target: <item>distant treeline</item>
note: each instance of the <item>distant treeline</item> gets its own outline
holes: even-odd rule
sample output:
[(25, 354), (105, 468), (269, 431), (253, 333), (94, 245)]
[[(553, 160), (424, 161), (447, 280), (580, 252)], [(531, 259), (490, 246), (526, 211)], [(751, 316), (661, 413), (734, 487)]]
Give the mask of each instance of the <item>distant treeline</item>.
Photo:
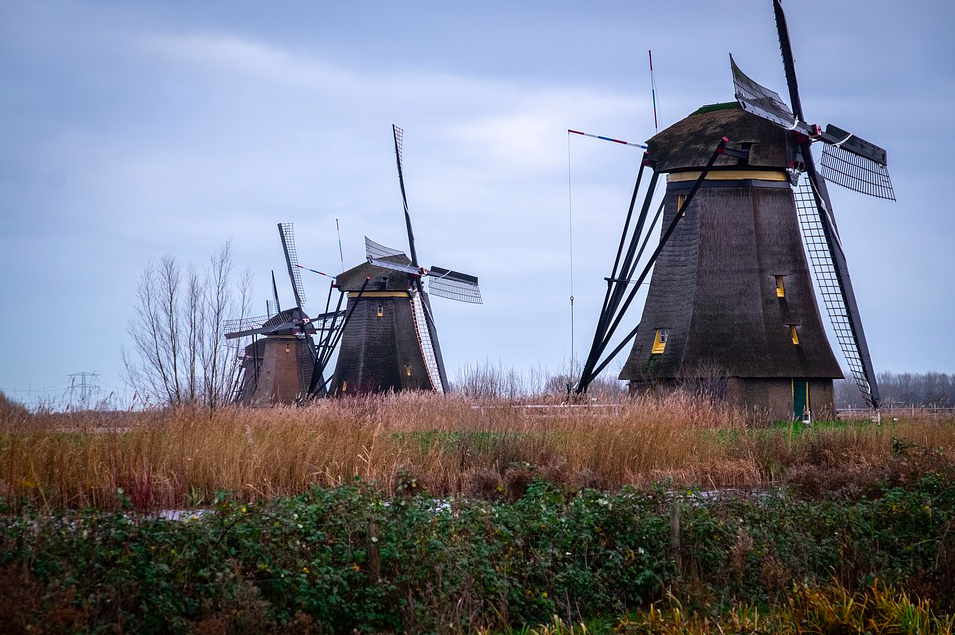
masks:
[[(888, 371), (878, 374), (878, 383), (883, 403), (887, 405), (901, 405), (955, 407), (955, 375), (937, 372), (915, 373), (896, 373)], [(837, 407), (864, 407), (866, 403), (852, 378), (835, 381), (835, 399)]]

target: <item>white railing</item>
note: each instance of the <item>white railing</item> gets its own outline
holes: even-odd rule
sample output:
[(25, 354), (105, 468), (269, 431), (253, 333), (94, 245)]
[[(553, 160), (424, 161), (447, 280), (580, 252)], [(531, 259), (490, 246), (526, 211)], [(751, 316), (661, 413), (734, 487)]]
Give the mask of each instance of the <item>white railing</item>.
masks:
[[(946, 407), (931, 405), (909, 405), (893, 404), (889, 405), (883, 404), (880, 411), (883, 416), (897, 415), (916, 416), (952, 417), (955, 416), (955, 407)], [(867, 416), (873, 412), (870, 408), (862, 406), (851, 406), (843, 408), (837, 408), (837, 414), (840, 416), (849, 416), (854, 415)]]

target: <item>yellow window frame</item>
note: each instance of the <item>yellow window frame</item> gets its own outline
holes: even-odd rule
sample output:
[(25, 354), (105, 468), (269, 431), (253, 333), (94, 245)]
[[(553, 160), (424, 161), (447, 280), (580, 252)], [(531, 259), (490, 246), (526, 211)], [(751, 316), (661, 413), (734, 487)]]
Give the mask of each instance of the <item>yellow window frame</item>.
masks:
[(793, 345), (799, 345), (799, 339), (797, 330), (797, 326), (794, 324), (789, 324), (790, 332)]
[(779, 298), (785, 298), (784, 276), (780, 275), (775, 275), (776, 285), (776, 296)]
[[(677, 195), (677, 212), (683, 207), (686, 196), (684, 195)], [(680, 216), (686, 216), (686, 211), (684, 208)]]
[(664, 351), (668, 340), (669, 330), (668, 328), (656, 328), (653, 345), (651, 353), (654, 354), (662, 354)]

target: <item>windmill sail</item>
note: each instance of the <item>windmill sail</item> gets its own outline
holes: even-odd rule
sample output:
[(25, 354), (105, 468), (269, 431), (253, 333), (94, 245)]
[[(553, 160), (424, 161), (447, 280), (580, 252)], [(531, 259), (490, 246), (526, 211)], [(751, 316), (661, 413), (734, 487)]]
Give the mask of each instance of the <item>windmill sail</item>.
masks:
[(403, 256), (407, 257), (403, 251), (385, 246), (373, 241), (366, 236), (365, 241), (366, 257), (370, 259), (373, 258), (380, 259), (395, 256)]
[(824, 145), (820, 165), (820, 173), (823, 178), (852, 190), (879, 198), (896, 201), (892, 184), (886, 167), (885, 150), (829, 124), (826, 131), (827, 136), (838, 137), (842, 141)]
[(231, 339), (244, 336), (238, 333), (252, 330), (260, 327), (269, 321), (275, 315), (248, 317), (224, 320), (223, 328), (226, 333), (226, 338)]
[(274, 312), (270, 310), (270, 314), (281, 312), (281, 308), (278, 296), (277, 287), (274, 270), (273, 269), (271, 273), (272, 281), (273, 298), (274, 306)]
[(334, 323), (342, 319), (345, 314), (345, 310), (338, 310), (336, 311), (332, 311), (318, 315), (310, 321), (310, 325), (316, 332), (321, 331), (325, 331), (335, 328)]
[(254, 335), (266, 335), (286, 329), (299, 327), (308, 334), (329, 330), (334, 321), (339, 319), (344, 315), (344, 311), (335, 311), (321, 314), (312, 319), (307, 318), (299, 311), (292, 309), (271, 315), (228, 320), (224, 321), (225, 339), (234, 339)]
[(421, 272), (420, 268), (399, 262), (395, 262), (383, 259), (369, 257), (368, 262), (373, 265), (376, 266), (406, 273), (411, 275), (420, 276)]
[(820, 173), (826, 179), (852, 190), (880, 198), (896, 200), (887, 169), (886, 151), (878, 146), (829, 123), (824, 133), (815, 126), (810, 126), (799, 119), (782, 100), (779, 94), (757, 83), (742, 72), (731, 56), (730, 58), (737, 101), (745, 111), (770, 121), (788, 130), (794, 130), (824, 143)]
[(413, 291), (411, 295), (414, 323), (420, 348), (433, 389), (439, 392), (446, 392), (444, 385), (439, 359), (441, 354), (435, 347), (436, 339), (432, 338), (432, 331), (433, 327), (429, 318), (430, 313), (426, 298), (422, 292)]
[(403, 168), (403, 129), (393, 124), (393, 133), (399, 182), (408, 236), (411, 259), (412, 264), (418, 266), (413, 230), (412, 228), (404, 181)]
[[(820, 295), (823, 300), (839, 345), (853, 378), (868, 404), (877, 409), (880, 401), (879, 393), (854, 297), (847, 269), (837, 267), (833, 254), (836, 250), (842, 255), (841, 245), (828, 237), (823, 224), (823, 218), (810, 182), (806, 179), (802, 181), (794, 193), (805, 248), (813, 270)], [(844, 255), (839, 259), (844, 263)]]
[(736, 98), (744, 110), (776, 124), (787, 129), (796, 129), (799, 123), (797, 118), (792, 111), (782, 100), (779, 94), (759, 84), (743, 73), (730, 54), (731, 65)]
[[(811, 138), (802, 138), (800, 142), (800, 151), (806, 164), (807, 183), (794, 195), (801, 225), (806, 227), (805, 239), (806, 247), (819, 283), (820, 291), (848, 365), (866, 401), (875, 409), (880, 408), (881, 399), (846, 261), (834, 219), (825, 176), (817, 173), (810, 148)], [(810, 135), (823, 140), (829, 147), (840, 148), (844, 156), (854, 155), (864, 160), (855, 164), (861, 167), (881, 162), (883, 169), (885, 165), (885, 151), (873, 144), (857, 139), (833, 126), (828, 126), (826, 133)], [(794, 59), (785, 14), (780, 0), (773, 0), (778, 37), (791, 100), (797, 122), (803, 115), (794, 65)], [(836, 177), (831, 163), (825, 171)], [(846, 176), (860, 177), (858, 173), (847, 170)], [(859, 184), (848, 178), (842, 178), (843, 183)]]
[(482, 300), (477, 277), (434, 266), (428, 270), (429, 282), (429, 291), (432, 295), (462, 302), (481, 304)]
[(293, 227), (292, 223), (279, 223), (278, 228), (284, 251), (289, 275), (296, 301), (297, 307), (302, 307), (306, 298), (304, 292), (294, 239)]

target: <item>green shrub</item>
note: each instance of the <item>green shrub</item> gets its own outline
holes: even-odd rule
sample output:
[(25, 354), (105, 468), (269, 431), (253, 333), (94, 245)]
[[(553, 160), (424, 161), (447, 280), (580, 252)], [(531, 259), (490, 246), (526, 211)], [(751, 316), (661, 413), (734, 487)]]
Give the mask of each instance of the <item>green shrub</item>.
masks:
[[(786, 603), (794, 579), (812, 589), (835, 580), (853, 594), (876, 578), (913, 591), (949, 610), (953, 605), (955, 482), (930, 473), (871, 499), (808, 500), (780, 494), (705, 497), (692, 493), (581, 490), (576, 495), (536, 480), (516, 502), (410, 496), (390, 498), (361, 482), (335, 489), (317, 489), (251, 506), (220, 495), (215, 510), (178, 521), (121, 513), (83, 512), (37, 513), (0, 516), (0, 589), (32, 589), (33, 600), (17, 610), (17, 625), (42, 633), (57, 612), (61, 632), (111, 630), (146, 633), (307, 631), (326, 632), (436, 632), (451, 624), (464, 631), (550, 622), (556, 614), (569, 623), (601, 615), (620, 615), (674, 594), (689, 610)], [(681, 520), (680, 570), (670, 549), (670, 504), (679, 504)]]

